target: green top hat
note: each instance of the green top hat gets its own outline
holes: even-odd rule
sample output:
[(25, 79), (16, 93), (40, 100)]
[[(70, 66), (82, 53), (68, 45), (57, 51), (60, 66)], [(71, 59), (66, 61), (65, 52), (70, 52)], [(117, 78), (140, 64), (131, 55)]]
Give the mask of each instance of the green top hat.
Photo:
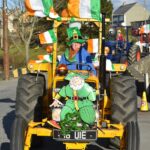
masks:
[(83, 40), (82, 38), (80, 30), (76, 27), (72, 27), (74, 28), (69, 28), (67, 29), (68, 39), (69, 41), (67, 43), (69, 46), (73, 44), (71, 43), (76, 43), (74, 42), (78, 43), (82, 43), (81, 44), (85, 42), (84, 38)]

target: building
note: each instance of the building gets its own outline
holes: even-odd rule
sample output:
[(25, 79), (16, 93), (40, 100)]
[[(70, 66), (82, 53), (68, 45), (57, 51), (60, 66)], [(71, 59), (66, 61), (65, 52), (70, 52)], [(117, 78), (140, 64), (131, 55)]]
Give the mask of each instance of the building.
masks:
[(134, 28), (138, 28), (145, 24), (150, 24), (150, 17), (149, 20), (141, 21), (137, 21), (131, 22), (131, 26)]
[[(14, 19), (15, 19), (17, 15), (19, 10), (17, 9), (13, 10), (8, 12), (8, 29), (10, 33), (15, 33), (16, 31), (16, 29), (14, 27)], [(3, 46), (3, 15), (1, 9), (0, 11), (0, 48), (4, 47)]]
[(132, 22), (136, 22), (141, 21), (141, 22), (149, 19), (150, 15), (150, 12), (149, 11), (145, 9), (145, 7), (138, 3), (131, 3), (129, 4), (124, 4), (119, 7), (119, 8), (114, 11), (112, 17), (112, 21), (114, 26), (131, 26), (131, 24)]

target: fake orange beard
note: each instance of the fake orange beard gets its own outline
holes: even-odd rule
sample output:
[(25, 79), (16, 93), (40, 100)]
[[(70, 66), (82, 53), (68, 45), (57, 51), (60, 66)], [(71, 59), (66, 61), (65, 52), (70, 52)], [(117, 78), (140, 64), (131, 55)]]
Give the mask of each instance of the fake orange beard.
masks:
[(70, 48), (69, 53), (69, 59), (71, 59), (77, 54), (79, 50), (77, 51), (75, 51)]

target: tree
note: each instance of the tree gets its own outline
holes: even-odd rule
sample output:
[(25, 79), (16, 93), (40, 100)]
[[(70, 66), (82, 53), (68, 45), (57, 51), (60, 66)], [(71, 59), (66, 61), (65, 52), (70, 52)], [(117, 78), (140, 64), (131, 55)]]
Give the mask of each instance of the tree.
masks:
[[(25, 10), (24, 4), (24, 0), (15, 0), (13, 3), (13, 11), (12, 9), (10, 10), (14, 12), (14, 19), (13, 24), (16, 31), (17, 36), (20, 38), (25, 48), (26, 52), (26, 63), (28, 62), (29, 58), (29, 47), (33, 33), (35, 24), (37, 22), (37, 18), (28, 16), (26, 15)], [(11, 38), (13, 43), (14, 43), (15, 46), (19, 49), (18, 45), (18, 41), (14, 41), (13, 38)]]
[(101, 9), (102, 13), (105, 13), (106, 15), (106, 17), (111, 18), (112, 16), (113, 9), (113, 5), (111, 1), (112, 0), (101, 0), (101, 2), (102, 8), (101, 6), (102, 10)]
[[(38, 41), (38, 34), (48, 30), (52, 28), (53, 26), (52, 22), (46, 20), (46, 18), (31, 17), (26, 15), (25, 11), (24, 0), (13, 0), (15, 1), (11, 2), (11, 8), (10, 6), (11, 11), (16, 12), (17, 10), (17, 13), (14, 13), (15, 17), (14, 22), (13, 20), (15, 30), (17, 35), (19, 39), (20, 38), (23, 44), (26, 51), (26, 63), (28, 62), (29, 58), (29, 53), (30, 45), (33, 45), (33, 48), (36, 44), (40, 44), (35, 41)], [(60, 1), (58, 0), (54, 0), (54, 6), (56, 10), (56, 11), (60, 13), (66, 3), (65, 0)], [(18, 44), (18, 40), (14, 39), (13, 35), (11, 35), (11, 40), (17, 49), (20, 51), (19, 45)], [(32, 44), (31, 42), (32, 40)]]
[[(101, 3), (102, 7), (100, 8), (102, 8), (101, 12), (105, 14), (106, 14), (106, 18), (110, 18), (108, 19), (112, 20), (112, 19), (113, 5), (111, 0), (101, 0)], [(110, 24), (111, 22), (107, 24), (106, 25), (106, 36), (107, 34), (108, 36), (109, 27), (110, 29)], [(106, 37), (107, 40), (107, 36)]]

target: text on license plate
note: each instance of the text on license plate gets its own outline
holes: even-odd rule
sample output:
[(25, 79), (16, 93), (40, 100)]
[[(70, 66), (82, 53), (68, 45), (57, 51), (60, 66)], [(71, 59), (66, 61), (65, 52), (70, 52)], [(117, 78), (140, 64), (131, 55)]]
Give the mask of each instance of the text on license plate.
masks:
[(83, 140), (81, 141), (85, 140), (92, 141), (97, 139), (97, 134), (96, 130), (81, 131), (71, 131), (71, 132), (70, 134), (62, 135), (60, 130), (56, 130), (58, 129), (54, 130), (53, 131), (53, 138), (60, 141), (69, 140), (79, 140), (79, 141)]

